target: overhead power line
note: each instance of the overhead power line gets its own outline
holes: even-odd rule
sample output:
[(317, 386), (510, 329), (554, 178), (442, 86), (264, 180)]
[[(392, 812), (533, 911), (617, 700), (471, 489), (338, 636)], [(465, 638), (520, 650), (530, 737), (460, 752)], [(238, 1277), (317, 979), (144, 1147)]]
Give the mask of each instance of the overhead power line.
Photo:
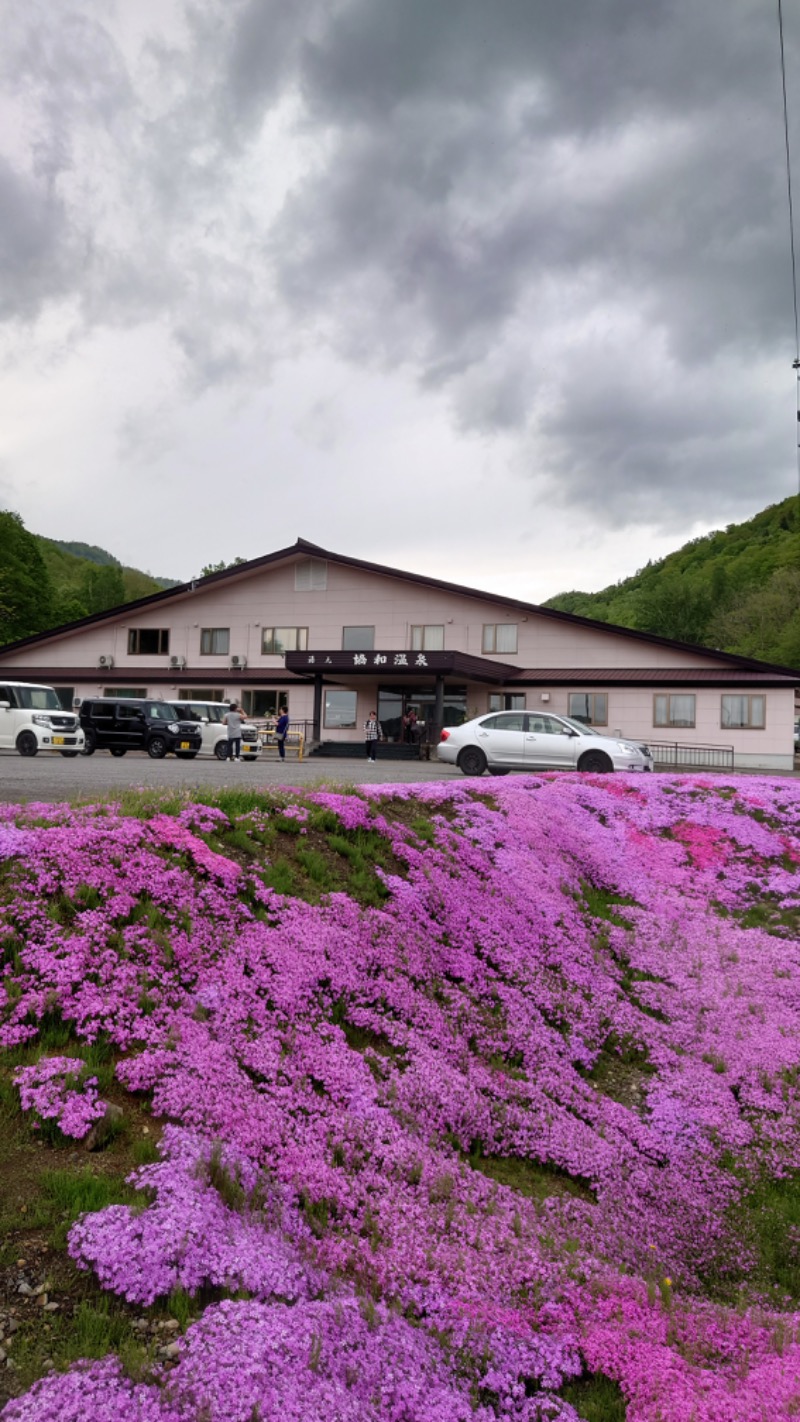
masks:
[(798, 488), (798, 495), (800, 499), (800, 324), (798, 320), (798, 291), (791, 158), (787, 94), (785, 51), (782, 0), (778, 0), (778, 17), (784, 126), (786, 170), (790, 242), (795, 342), (795, 358), (793, 363), (796, 379), (797, 476)]

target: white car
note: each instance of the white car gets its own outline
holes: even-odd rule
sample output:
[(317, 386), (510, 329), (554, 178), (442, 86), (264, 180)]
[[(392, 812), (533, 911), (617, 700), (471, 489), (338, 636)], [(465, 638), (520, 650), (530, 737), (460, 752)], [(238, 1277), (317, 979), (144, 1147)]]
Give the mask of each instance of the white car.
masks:
[(14, 682), (0, 683), (0, 748), (17, 751), (21, 756), (34, 757), (40, 750), (57, 751), (66, 757), (77, 757), (84, 748), (84, 734), (77, 715), (63, 708), (53, 688), (43, 685)]
[[(169, 702), (183, 719), (197, 722), (202, 735), (202, 744), (199, 752), (201, 756), (215, 755), (217, 759), (226, 760), (228, 751), (228, 737), (224, 719), (230, 708), (227, 702), (203, 702), (195, 700), (176, 700)], [(261, 752), (261, 742), (257, 727), (245, 720), (242, 729), (242, 759), (255, 760)], [(180, 758), (193, 758), (198, 752), (178, 754)]]
[(491, 774), (502, 775), (512, 770), (569, 769), (592, 772), (620, 770), (641, 772), (653, 770), (653, 758), (648, 746), (627, 739), (600, 735), (592, 728), (570, 718), (536, 711), (507, 711), (481, 716), (455, 728), (443, 728), (438, 749), (438, 760), (457, 765), (465, 775), (480, 776), (488, 769)]

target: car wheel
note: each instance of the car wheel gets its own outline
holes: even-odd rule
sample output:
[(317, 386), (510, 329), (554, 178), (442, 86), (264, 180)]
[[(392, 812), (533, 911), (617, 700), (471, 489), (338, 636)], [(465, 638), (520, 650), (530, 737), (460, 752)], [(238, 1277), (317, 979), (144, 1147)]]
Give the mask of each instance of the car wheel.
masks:
[(74, 750), (61, 750), (60, 753), (63, 757), (68, 758), (74, 758), (78, 756), (81, 752)]
[(228, 759), (228, 744), (227, 740), (219, 740), (214, 747), (214, 753), (217, 759), (221, 761), (224, 761)]
[(605, 753), (598, 751), (591, 751), (583, 755), (578, 764), (579, 771), (591, 773), (604, 773), (613, 771), (613, 765), (610, 759)]
[(150, 757), (154, 759), (160, 759), (165, 757), (167, 753), (167, 745), (165, 737), (156, 735), (151, 738), (147, 746), (147, 752)]
[(489, 767), (489, 774), (493, 776), (504, 776), (510, 774), (510, 768), (493, 767)]
[(20, 755), (26, 757), (32, 757), (36, 755), (39, 749), (37, 739), (33, 732), (29, 731), (22, 731), (17, 739), (16, 745), (17, 750)]
[(457, 762), (459, 767), (466, 776), (481, 776), (487, 768), (487, 761), (485, 755), (479, 748), (471, 746), (464, 749), (460, 754)]
[(198, 751), (193, 751), (191, 752), (176, 752), (176, 758), (184, 760), (192, 760), (197, 757)]
[(96, 750), (96, 740), (93, 733), (89, 732), (85, 732), (85, 743), (81, 754), (85, 756), (90, 756), (94, 754)]
[(110, 748), (110, 754), (115, 757), (119, 758), (123, 757), (126, 753), (127, 748), (119, 747)]

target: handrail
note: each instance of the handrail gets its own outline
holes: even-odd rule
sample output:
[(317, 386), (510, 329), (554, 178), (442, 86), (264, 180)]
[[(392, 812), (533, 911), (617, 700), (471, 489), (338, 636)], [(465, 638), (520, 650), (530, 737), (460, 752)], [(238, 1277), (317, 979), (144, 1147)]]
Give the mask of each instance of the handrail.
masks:
[(648, 739), (646, 743), (652, 752), (655, 763), (660, 767), (727, 770), (734, 771), (734, 746), (688, 744), (680, 742), (658, 742)]

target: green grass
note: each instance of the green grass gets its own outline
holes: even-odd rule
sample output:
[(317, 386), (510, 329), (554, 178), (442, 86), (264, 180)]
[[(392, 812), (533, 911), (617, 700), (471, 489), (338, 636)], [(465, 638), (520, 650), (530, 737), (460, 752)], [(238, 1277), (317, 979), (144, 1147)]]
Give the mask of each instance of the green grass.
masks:
[(626, 1422), (627, 1412), (625, 1401), (619, 1385), (602, 1373), (586, 1374), (581, 1378), (564, 1386), (559, 1395), (574, 1407), (584, 1422)]
[(484, 1156), (474, 1151), (468, 1158), (471, 1167), (500, 1184), (512, 1189), (524, 1197), (540, 1202), (553, 1195), (570, 1195), (592, 1203), (596, 1202), (596, 1195), (588, 1183), (567, 1173), (557, 1166), (514, 1157)]

